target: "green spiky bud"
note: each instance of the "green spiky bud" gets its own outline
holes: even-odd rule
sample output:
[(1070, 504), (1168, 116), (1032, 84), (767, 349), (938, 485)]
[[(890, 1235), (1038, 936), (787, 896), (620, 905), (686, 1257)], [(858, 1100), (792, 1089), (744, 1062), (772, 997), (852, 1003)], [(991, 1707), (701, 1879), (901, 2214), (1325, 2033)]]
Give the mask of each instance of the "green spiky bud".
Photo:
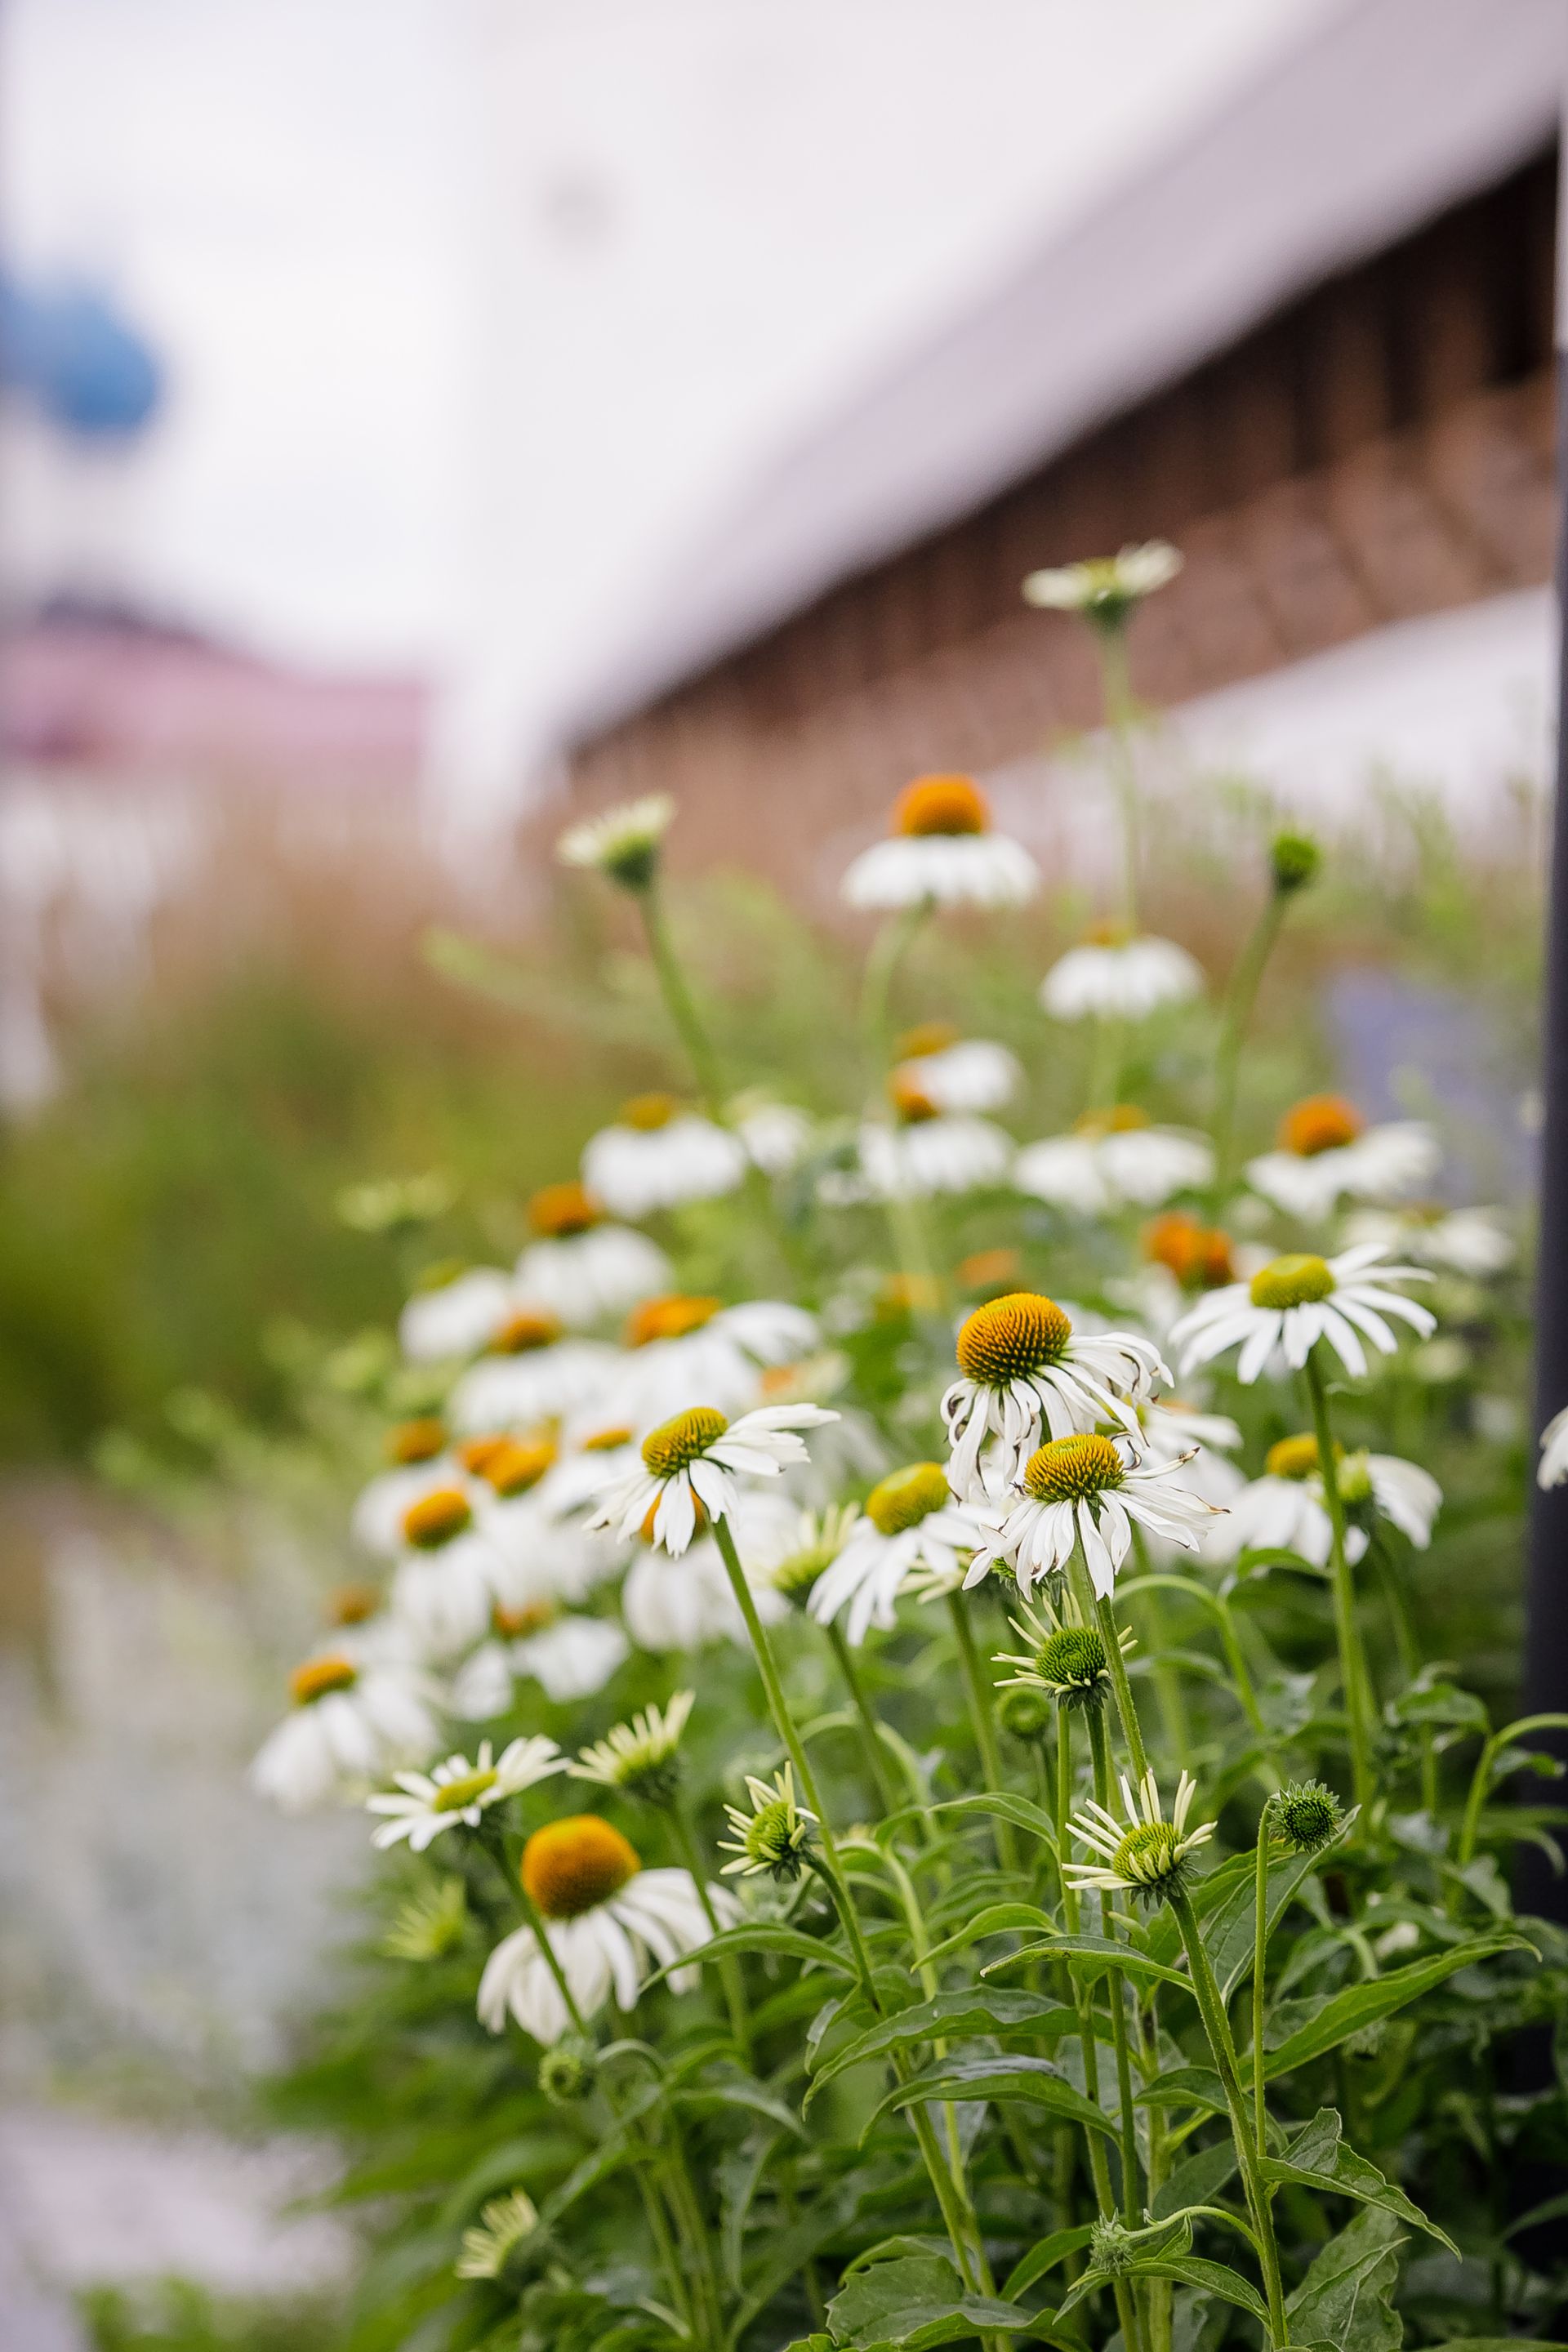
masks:
[(1046, 1739), (1054, 1719), (1054, 1703), (1045, 1691), (1029, 1685), (1017, 1685), (1001, 1691), (997, 1702), (998, 1719), (1004, 1730), (1021, 1742), (1037, 1744)]
[(1297, 1853), (1310, 1853), (1321, 1850), (1334, 1838), (1342, 1818), (1342, 1809), (1334, 1793), (1321, 1782), (1313, 1780), (1289, 1783), (1271, 1800), (1272, 1822), (1284, 1842)]

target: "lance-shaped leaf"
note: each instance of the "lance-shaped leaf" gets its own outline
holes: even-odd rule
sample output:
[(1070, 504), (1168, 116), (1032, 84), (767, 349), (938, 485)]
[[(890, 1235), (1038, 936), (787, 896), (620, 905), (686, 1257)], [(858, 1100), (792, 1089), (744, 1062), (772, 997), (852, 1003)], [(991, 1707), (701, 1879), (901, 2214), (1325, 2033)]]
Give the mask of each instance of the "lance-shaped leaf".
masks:
[(1088, 1934), (1060, 1934), (1023, 1948), (987, 1965), (982, 1971), (984, 1977), (1030, 1958), (1057, 1958), (1097, 1963), (1091, 1968), (1075, 1968), (1073, 1973), (1090, 1983), (1108, 1969), (1114, 1968), (1142, 1981), (1167, 1982), (1189, 1993), (1193, 1990), (1190, 1978), (1130, 1945)]
[(802, 2105), (803, 2115), (819, 2090), (847, 2069), (912, 2044), (982, 2033), (1028, 2029), (1039, 2032), (1073, 2031), (1079, 2022), (1075, 2012), (1036, 1993), (973, 1985), (943, 1993), (880, 2021), (837, 2048), (820, 2066)]
[(849, 1978), (856, 1974), (852, 1963), (826, 1942), (782, 1924), (761, 1923), (726, 1930), (697, 1948), (657, 1970), (643, 1982), (645, 1991), (679, 1969), (718, 1960), (731, 1954), (768, 1953), (824, 1966)]
[(1227, 2137), (1210, 2147), (1202, 2149), (1176, 2166), (1158, 2190), (1150, 2207), (1150, 2218), (1156, 2221), (1188, 2207), (1210, 2203), (1226, 2187), (1238, 2164), (1234, 2141)]
[(1040, 1838), (1054, 1853), (1057, 1849), (1057, 1829), (1052, 1817), (1031, 1801), (1006, 1791), (984, 1791), (943, 1801), (929, 1809), (931, 1812), (976, 1813), (1005, 1820)]
[(1363, 2207), (1348, 2227), (1321, 2251), (1286, 2306), (1290, 2342), (1299, 2346), (1328, 2345), (1337, 2352), (1398, 2352), (1404, 2326), (1390, 2301), (1398, 2273), (1398, 2250), (1405, 2242), (1392, 2216), (1375, 2207)]
[[(1232, 1888), (1203, 1923), (1203, 1938), (1225, 2000), (1228, 2003), (1239, 1985), (1250, 1977), (1254, 1955), (1256, 1895), (1252, 1870), (1246, 1882)], [(1266, 1893), (1268, 1926), (1271, 1931), (1306, 1878), (1332, 1853), (1334, 1845), (1346, 1834), (1355, 1818), (1354, 1809), (1343, 1818), (1333, 1838), (1313, 1854), (1286, 1854), (1268, 1866)]]
[(1085, 2224), (1055, 2231), (1043, 2240), (1022, 2257), (1005, 2281), (1003, 2291), (1005, 2297), (1013, 2299), (1069, 2256), (1088, 2246), (1093, 2237), (1093, 2225)]
[(1429, 2221), (1398, 2186), (1388, 2181), (1376, 2166), (1343, 2144), (1342, 2119), (1335, 2109), (1323, 2108), (1293, 2137), (1279, 2158), (1265, 2159), (1260, 2167), (1266, 2180), (1280, 2183), (1291, 2182), (1319, 2190), (1341, 2194), (1382, 2210), (1393, 2217), (1436, 2238), (1456, 2255), (1460, 2252), (1445, 2231)]
[(826, 2315), (835, 2343), (866, 2348), (866, 2352), (886, 2346), (914, 2352), (986, 2331), (1016, 2333), (1036, 2328), (1035, 2316), (999, 2298), (979, 2294), (967, 2288), (952, 2263), (937, 2257), (910, 2257), (879, 2264), (851, 2279), (831, 2301)]
[(1195, 2064), (1164, 2070), (1135, 2091), (1135, 2103), (1145, 2105), (1192, 2105), (1217, 2113), (1227, 2113), (1227, 2104), (1223, 2084), (1216, 2072)]
[(1337, 2047), (1352, 2035), (1398, 2011), (1464, 1968), (1511, 1949), (1534, 1950), (1525, 1938), (1513, 1933), (1497, 1932), (1479, 1936), (1381, 1977), (1349, 1987), (1326, 2000), (1315, 2017), (1300, 2026), (1279, 2047), (1265, 2053), (1265, 2079), (1275, 2079)]
[(883, 2115), (923, 2102), (945, 2103), (977, 2099), (1026, 2104), (1114, 2137), (1117, 2126), (1096, 2105), (1076, 2090), (1060, 2071), (1049, 2062), (1037, 2058), (994, 2053), (947, 2061), (889, 2092), (865, 2126), (868, 2132)]
[(925, 1965), (938, 1965), (990, 1935), (1006, 1932), (1039, 1932), (1051, 1929), (1054, 1924), (1051, 1916), (1036, 1906), (1021, 1902), (1006, 1901), (986, 1906), (928, 1953)]
[[(1266, 2324), (1268, 2308), (1250, 2282), (1229, 2265), (1190, 2255), (1184, 2249), (1190, 2238), (1190, 2227), (1153, 2243), (1147, 2252), (1131, 2251), (1122, 2275), (1169, 2279), (1204, 2293), (1218, 2295)], [(1112, 2283), (1113, 2273), (1092, 2266), (1073, 2284), (1058, 2307), (1057, 2317), (1063, 2320), (1091, 2293)]]

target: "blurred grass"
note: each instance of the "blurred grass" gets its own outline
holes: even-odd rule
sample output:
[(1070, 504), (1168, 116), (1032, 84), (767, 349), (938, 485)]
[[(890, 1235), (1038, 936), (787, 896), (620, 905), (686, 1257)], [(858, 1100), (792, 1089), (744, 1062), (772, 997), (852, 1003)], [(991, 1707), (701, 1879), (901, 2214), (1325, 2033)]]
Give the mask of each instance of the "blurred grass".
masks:
[(80, 2315), (92, 2352), (316, 2352), (337, 2337), (336, 2315), (320, 2300), (282, 2303), (217, 2297), (193, 2283), (173, 2279), (137, 2288), (103, 2287), (88, 2290), (78, 2299)]

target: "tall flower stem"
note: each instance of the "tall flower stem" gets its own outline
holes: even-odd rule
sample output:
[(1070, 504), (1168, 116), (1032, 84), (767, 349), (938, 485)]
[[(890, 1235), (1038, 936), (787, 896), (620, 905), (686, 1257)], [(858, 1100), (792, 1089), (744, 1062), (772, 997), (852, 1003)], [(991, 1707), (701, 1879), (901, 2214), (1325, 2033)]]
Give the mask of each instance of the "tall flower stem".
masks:
[(1141, 822), (1140, 796), (1133, 743), (1135, 708), (1131, 683), (1124, 618), (1100, 618), (1092, 629), (1099, 653), (1104, 707), (1110, 737), (1111, 772), (1119, 803), (1122, 826), (1124, 919), (1131, 931), (1136, 932)]
[(1308, 1354), (1304, 1373), (1317, 1443), (1320, 1474), (1331, 1528), (1331, 1564), (1332, 1601), (1342, 1681), (1345, 1700), (1354, 1802), (1364, 1808), (1374, 1794), (1372, 1751), (1373, 1737), (1371, 1682), (1358, 1627), (1354, 1583), (1345, 1549), (1345, 1519), (1326, 1389), (1318, 1344)]
[[(1144, 1610), (1157, 1702), (1165, 1738), (1180, 1767), (1185, 1769), (1190, 1762), (1192, 1744), (1191, 1725), (1179, 1672), (1169, 1661), (1171, 1640), (1163, 1587), (1154, 1584), (1147, 1589)], [(1141, 1578), (1151, 1574), (1148, 1547), (1141, 1528), (1133, 1527), (1133, 1549)]]
[(1240, 951), (1226, 991), (1215, 1063), (1213, 1129), (1215, 1158), (1215, 1200), (1220, 1210), (1229, 1196), (1234, 1172), (1235, 1111), (1241, 1051), (1251, 1023), (1263, 974), (1281, 929), (1289, 894), (1275, 887), (1259, 912)]
[(670, 937), (667, 917), (658, 882), (652, 878), (636, 896), (648, 951), (668, 1012), (684, 1047), (707, 1111), (716, 1117), (721, 1108), (725, 1090), (719, 1058), (693, 999)]
[(1271, 1801), (1266, 1800), (1258, 1824), (1256, 1853), (1254, 1960), (1251, 1996), (1252, 2021), (1252, 2060), (1254, 2074), (1255, 2146), (1259, 2161), (1267, 2157), (1267, 2117), (1264, 2074), (1264, 2033), (1267, 1948), (1268, 1934), (1268, 1886)]
[[(707, 1870), (689, 1816), (677, 1796), (668, 1809), (674, 1841), (689, 1873), (710, 1932), (717, 1937), (722, 1927), (707, 1886)], [(742, 2056), (750, 2063), (752, 2047), (752, 2025), (741, 1972), (735, 1957), (729, 1953), (719, 1962), (719, 1973), (732, 2032)]]
[[(816, 1865), (840, 1917), (864, 1999), (874, 2016), (886, 2014), (868, 1948), (811, 1764), (792, 1714), (773, 1654), (725, 1517), (713, 1521), (713, 1534), (748, 1633), (774, 1725), (807, 1802), (816, 1820), (820, 1846)], [(918, 2105), (909, 2110), (921, 2153), (941, 2208), (960, 2271), (969, 2283), (990, 2287), (989, 2268), (967, 2192), (944, 2162), (929, 2110)], [(907, 2079), (907, 2069), (896, 2056), (893, 2068), (900, 2079)]]
[(1224, 2091), (1237, 2153), (1262, 2270), (1268, 2314), (1268, 2336), (1273, 2352), (1289, 2343), (1281, 2276), (1269, 2197), (1258, 2168), (1252, 2125), (1243, 2100), (1229, 2024), (1190, 1895), (1179, 1885), (1169, 1896), (1186, 1953), (1197, 2005)]
[[(1120, 2105), (1123, 2217), (1129, 2229), (1139, 2226), (1141, 2210), (1137, 2191), (1139, 2163), (1123, 1981), (1113, 1967), (1108, 1988)], [(1097, 1802), (1107, 1811), (1112, 1810), (1113, 1799), (1109, 1742), (1102, 1707), (1089, 1709), (1089, 1725)], [(1112, 1941), (1117, 1940), (1110, 1922), (1106, 1919), (1102, 1930)]]
[(869, 1086), (879, 1092), (890, 1055), (889, 1003), (893, 982), (903, 958), (931, 912), (932, 901), (923, 899), (884, 919), (874, 938), (864, 968), (859, 1010), (859, 1024)]
[(856, 1713), (864, 1756), (884, 1817), (900, 1810), (900, 1801), (890, 1773), (879, 1722), (860, 1676), (852, 1648), (837, 1622), (831, 1622), (824, 1628)]
[(1149, 1768), (1146, 1748), (1120, 1641), (1120, 1633), (1110, 1601), (1096, 1595), (1080, 1545), (1076, 1546), (1068, 1566), (1069, 1579), (1085, 1622), (1095, 1622), (1100, 1633), (1109, 1674), (1116, 1698), (1118, 1713), (1137, 1781), (1141, 1784)]
[[(1003, 1767), (995, 1723), (993, 1686), (981, 1661), (961, 1591), (954, 1591), (948, 1597), (973, 1730), (987, 1790), (1001, 1794), (1004, 1785)], [(1021, 1864), (1014, 1824), (1000, 1818), (994, 1818), (993, 1828), (997, 1858), (1004, 1870), (1017, 1871)]]

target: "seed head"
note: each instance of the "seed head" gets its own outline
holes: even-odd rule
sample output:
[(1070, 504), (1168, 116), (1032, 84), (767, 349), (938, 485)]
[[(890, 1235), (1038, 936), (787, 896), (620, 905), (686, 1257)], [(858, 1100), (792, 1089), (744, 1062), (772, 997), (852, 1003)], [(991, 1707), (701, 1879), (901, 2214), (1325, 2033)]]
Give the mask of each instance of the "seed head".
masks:
[(1125, 1482), (1125, 1464), (1112, 1441), (1100, 1434), (1077, 1434), (1048, 1441), (1030, 1456), (1023, 1471), (1023, 1485), (1035, 1500), (1049, 1503), (1083, 1501)]
[(956, 1353), (961, 1370), (973, 1381), (1001, 1387), (1061, 1360), (1071, 1337), (1071, 1323), (1066, 1313), (1054, 1300), (1034, 1292), (1013, 1292), (978, 1307), (964, 1320), (957, 1336)]
[(696, 1406), (676, 1414), (655, 1429), (644, 1440), (641, 1450), (645, 1466), (655, 1477), (670, 1479), (702, 1456), (715, 1441), (723, 1435), (729, 1425), (727, 1417), (712, 1407)]
[(1318, 1852), (1334, 1838), (1342, 1818), (1342, 1809), (1333, 1792), (1318, 1780), (1291, 1782), (1274, 1796), (1270, 1809), (1273, 1824), (1291, 1850), (1301, 1854)]
[(1259, 1308), (1285, 1310), (1327, 1298), (1336, 1287), (1332, 1273), (1323, 1257), (1310, 1254), (1288, 1254), (1271, 1261), (1252, 1278), (1249, 1287), (1251, 1302)]

